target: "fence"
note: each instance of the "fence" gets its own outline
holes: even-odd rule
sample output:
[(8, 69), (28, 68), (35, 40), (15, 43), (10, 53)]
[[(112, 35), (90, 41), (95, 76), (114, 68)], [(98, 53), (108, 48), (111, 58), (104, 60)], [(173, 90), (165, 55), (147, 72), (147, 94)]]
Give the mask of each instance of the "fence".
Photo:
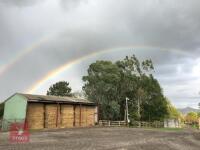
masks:
[[(164, 122), (158, 121), (151, 122), (137, 121), (133, 121), (132, 123), (131, 121), (131, 126), (141, 128), (163, 128), (164, 126)], [(127, 126), (127, 123), (124, 121), (117, 121), (103, 120), (99, 120), (99, 125), (102, 126), (112, 127), (123, 126)]]
[(139, 127), (144, 128), (163, 128), (164, 126), (164, 122), (159, 121), (149, 122), (137, 121), (133, 121), (131, 124), (131, 126), (136, 127), (137, 127), (141, 128)]
[(184, 126), (182, 127), (187, 128), (200, 129), (200, 123), (196, 122), (184, 122)]
[(103, 120), (99, 120), (99, 125), (102, 126), (116, 127), (121, 126), (126, 126), (127, 125), (125, 121), (117, 121)]

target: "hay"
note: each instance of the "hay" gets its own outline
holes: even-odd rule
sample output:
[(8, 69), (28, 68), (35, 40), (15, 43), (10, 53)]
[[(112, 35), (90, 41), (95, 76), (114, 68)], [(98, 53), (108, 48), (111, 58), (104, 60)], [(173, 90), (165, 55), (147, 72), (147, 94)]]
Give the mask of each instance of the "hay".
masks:
[(73, 105), (63, 105), (65, 104), (61, 105), (61, 126), (62, 128), (69, 127), (73, 127), (74, 121), (74, 110)]
[(27, 117), (27, 122), (30, 129), (40, 129), (44, 128), (44, 108), (43, 110), (44, 105), (40, 103), (28, 103), (27, 115), (26, 119)]
[(45, 128), (56, 128), (57, 126), (57, 104), (47, 104), (45, 107)]

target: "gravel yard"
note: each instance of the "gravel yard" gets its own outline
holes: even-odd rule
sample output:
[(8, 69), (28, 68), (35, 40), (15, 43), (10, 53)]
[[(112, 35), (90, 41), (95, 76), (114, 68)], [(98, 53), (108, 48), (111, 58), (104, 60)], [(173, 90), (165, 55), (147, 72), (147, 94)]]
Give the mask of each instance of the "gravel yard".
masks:
[(10, 144), (8, 140), (8, 133), (4, 132), (0, 133), (0, 149), (3, 150), (15, 149), (32, 150), (38, 149), (47, 150), (51, 150), (82, 149), (86, 150), (91, 149), (119, 149), (148, 150), (200, 150), (200, 132), (196, 130), (188, 130), (168, 131), (157, 129), (145, 129), (129, 128), (125, 128), (119, 127), (121, 128), (84, 128), (62, 129), (54, 130), (32, 131), (30, 134), (30, 142), (23, 144)]

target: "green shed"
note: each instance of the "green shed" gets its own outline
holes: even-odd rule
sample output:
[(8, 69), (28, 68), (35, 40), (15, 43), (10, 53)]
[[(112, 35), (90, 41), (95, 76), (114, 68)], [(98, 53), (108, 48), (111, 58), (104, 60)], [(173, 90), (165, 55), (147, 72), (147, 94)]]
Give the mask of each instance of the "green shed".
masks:
[(75, 98), (69, 97), (49, 96), (39, 95), (34, 95), (17, 93), (9, 97), (5, 102), (4, 113), (3, 117), (2, 128), (4, 131), (8, 130), (11, 123), (19, 122), (24, 123), (24, 122), (28, 123), (29, 129), (55, 128), (78, 127), (83, 127), (94, 126), (97, 121), (97, 107), (94, 103), (84, 99)]

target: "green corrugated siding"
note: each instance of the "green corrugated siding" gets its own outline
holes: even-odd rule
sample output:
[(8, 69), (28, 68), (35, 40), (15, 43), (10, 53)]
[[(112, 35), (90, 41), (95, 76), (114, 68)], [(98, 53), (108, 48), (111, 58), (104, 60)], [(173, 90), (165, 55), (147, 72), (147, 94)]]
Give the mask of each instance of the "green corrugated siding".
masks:
[(25, 120), (26, 116), (26, 112), (27, 102), (26, 98), (18, 94), (15, 94), (15, 95), (9, 98), (5, 103), (3, 119), (3, 129), (5, 130), (7, 129), (10, 122), (21, 121)]

